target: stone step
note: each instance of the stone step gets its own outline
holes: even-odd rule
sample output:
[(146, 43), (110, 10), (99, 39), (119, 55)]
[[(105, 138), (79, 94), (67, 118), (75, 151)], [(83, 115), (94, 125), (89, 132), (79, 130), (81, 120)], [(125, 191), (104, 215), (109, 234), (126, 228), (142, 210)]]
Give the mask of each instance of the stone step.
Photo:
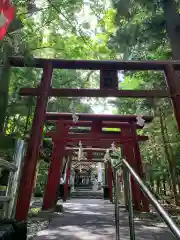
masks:
[(75, 191), (71, 193), (71, 198), (77, 198), (81, 199), (79, 198), (94, 199), (103, 199), (103, 192), (100, 192), (96, 191), (98, 192), (89, 191), (85, 190), (87, 191), (82, 191), (82, 190), (80, 191)]
[(90, 196), (81, 195), (83, 196), (72, 195), (71, 198), (74, 199), (103, 199), (103, 196), (92, 196), (94, 195)]
[(92, 189), (93, 186), (91, 185), (86, 186), (88, 185), (75, 185), (74, 187), (78, 189)]
[(75, 187), (75, 191), (78, 192), (92, 192), (92, 189), (76, 189)]
[(79, 191), (74, 190), (74, 191), (71, 192), (73, 193), (82, 194), (86, 194), (86, 195), (90, 194), (91, 196), (91, 194), (98, 195), (96, 194), (101, 194), (104, 192), (102, 191), (84, 191), (80, 190), (82, 191), (77, 190)]

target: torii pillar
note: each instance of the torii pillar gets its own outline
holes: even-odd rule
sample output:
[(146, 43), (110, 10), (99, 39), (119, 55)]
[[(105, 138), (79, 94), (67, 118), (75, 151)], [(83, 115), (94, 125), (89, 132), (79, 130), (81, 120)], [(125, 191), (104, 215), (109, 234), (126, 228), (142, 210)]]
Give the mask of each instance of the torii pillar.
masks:
[(113, 202), (113, 183), (112, 185), (113, 181), (113, 175), (111, 163), (112, 162), (108, 161), (108, 170), (107, 168), (108, 174), (108, 180), (107, 178), (108, 182), (108, 193), (110, 202)]
[(71, 170), (71, 160), (69, 155), (67, 162), (68, 161), (67, 163), (66, 176), (64, 188), (64, 193), (63, 200), (64, 202), (67, 201), (69, 193), (68, 189), (69, 189), (70, 178), (69, 180), (70, 176)]
[(32, 124), (32, 127), (25, 158), (20, 182), (19, 191), (16, 207), (16, 214), (15, 216), (16, 220), (22, 220), (26, 221), (28, 216), (28, 212), (31, 198), (33, 190), (34, 180), (36, 172), (36, 168), (41, 140), (45, 117), (46, 112), (46, 108), (48, 100), (48, 95), (51, 88), (51, 81), (53, 69), (52, 64), (47, 60), (44, 64), (43, 70), (43, 74), (41, 82), (39, 88), (39, 96), (37, 97), (37, 101), (36, 105), (35, 112)]
[(57, 133), (53, 134), (52, 138), (54, 145), (52, 156), (52, 160), (49, 168), (48, 177), (48, 181), (45, 190), (45, 192), (43, 200), (43, 210), (53, 209), (51, 208), (53, 208), (56, 201), (57, 193), (57, 188), (59, 184), (62, 167), (63, 156), (65, 153), (65, 144), (66, 144), (63, 138), (67, 137), (69, 128), (65, 125), (64, 125), (62, 121), (59, 121), (57, 125), (56, 132)]
[[(137, 165), (136, 160), (134, 156), (133, 142), (129, 143), (124, 143), (122, 147), (123, 153), (124, 156), (129, 164), (136, 170)], [(133, 199), (134, 207), (135, 210), (140, 211), (141, 209), (141, 192), (139, 187), (135, 182), (133, 178), (131, 177), (132, 195)], [(127, 136), (131, 136), (132, 137), (131, 129), (129, 128), (125, 128), (123, 129), (122, 130), (122, 136), (127, 137)], [(135, 138), (137, 136), (134, 136), (134, 140)], [(125, 190), (126, 192), (126, 189)]]
[(109, 193), (107, 185), (108, 185), (108, 163), (106, 162), (104, 162), (104, 186), (105, 184), (104, 189), (104, 198), (105, 200), (109, 199)]
[[(142, 180), (144, 177), (143, 169), (142, 164), (142, 159), (141, 155), (138, 141), (134, 141), (133, 144), (134, 154), (134, 158), (136, 166), (136, 168), (135, 168), (137, 173)], [(149, 206), (149, 202), (148, 200), (142, 191), (141, 192), (142, 209), (142, 211), (147, 212), (149, 212), (150, 211)], [(134, 135), (136, 140), (137, 139), (137, 135), (136, 128), (135, 124), (132, 124), (131, 126), (131, 130), (133, 137)]]

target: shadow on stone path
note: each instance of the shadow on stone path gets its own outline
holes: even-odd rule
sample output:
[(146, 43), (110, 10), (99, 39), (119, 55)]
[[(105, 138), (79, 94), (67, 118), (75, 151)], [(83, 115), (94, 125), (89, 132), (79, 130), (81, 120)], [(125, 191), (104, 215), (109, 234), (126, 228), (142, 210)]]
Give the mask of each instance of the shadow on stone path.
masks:
[[(115, 238), (114, 206), (107, 201), (95, 199), (74, 199), (64, 204), (65, 211), (63, 215), (56, 215), (52, 220), (48, 228), (48, 229), (39, 232), (35, 238), (35, 240), (58, 240), (56, 239), (65, 240), (115, 240)], [(175, 239), (166, 229), (158, 227), (154, 227), (140, 221), (136, 221), (136, 240), (158, 240), (173, 240)], [(128, 218), (127, 214), (124, 210), (120, 209), (120, 239), (125, 240), (129, 240)]]

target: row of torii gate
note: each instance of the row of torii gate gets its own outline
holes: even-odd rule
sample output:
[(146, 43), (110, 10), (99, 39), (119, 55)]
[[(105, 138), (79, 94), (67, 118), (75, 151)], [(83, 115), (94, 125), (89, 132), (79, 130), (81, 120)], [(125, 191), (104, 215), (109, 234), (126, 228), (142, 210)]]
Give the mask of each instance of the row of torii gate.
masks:
[[(148, 136), (141, 136), (137, 135), (136, 129), (141, 127), (136, 124), (137, 120), (137, 116), (108, 115), (108, 116), (85, 114), (78, 114), (79, 120), (76, 124), (71, 119), (73, 114), (68, 114), (58, 113), (60, 114), (46, 113), (46, 120), (57, 120), (55, 132), (48, 132), (46, 135), (52, 138), (53, 144), (53, 149), (52, 158), (49, 170), (47, 186), (46, 185), (43, 203), (43, 210), (52, 209), (56, 198), (56, 191), (62, 169), (62, 159), (64, 155), (68, 156), (72, 156), (74, 149), (72, 146), (82, 143), (84, 150), (88, 152), (88, 157), (87, 161), (91, 162), (96, 161), (92, 159), (92, 153), (100, 151), (94, 148), (108, 149), (113, 142), (117, 146), (121, 146), (125, 157), (131, 165), (133, 165), (141, 177), (143, 176), (141, 156), (138, 142), (147, 140)], [(139, 189), (132, 180), (133, 197), (136, 210), (141, 210), (141, 204), (143, 211), (148, 211), (147, 202), (140, 191)], [(113, 198), (112, 192), (113, 174), (111, 163), (109, 160), (105, 165), (107, 173), (107, 178), (109, 198), (112, 202)], [(71, 133), (69, 129), (72, 126), (82, 126), (80, 127), (90, 126), (92, 130), (88, 133)], [(116, 128), (120, 128), (122, 132), (108, 132), (102, 131), (102, 127)], [(64, 188), (65, 200), (67, 199), (68, 193), (68, 181), (66, 181)], [(66, 178), (68, 178), (70, 174), (70, 161), (69, 161), (66, 174)], [(144, 116), (143, 119), (147, 122), (151, 121), (153, 117)], [(83, 119), (89, 119), (86, 121)]]
[[(83, 146), (87, 146), (102, 148), (109, 148), (113, 141), (117, 145), (122, 147), (124, 157), (135, 169), (140, 176), (143, 177), (142, 164), (141, 156), (139, 146), (139, 141), (147, 141), (148, 136), (137, 136), (137, 116), (78, 114), (78, 123), (72, 122), (72, 114), (64, 113), (46, 113), (46, 108), (49, 97), (115, 97), (148, 98), (171, 98), (179, 130), (180, 128), (180, 109), (179, 105), (180, 93), (180, 85), (177, 80), (175, 74), (175, 70), (180, 70), (180, 61), (108, 61), (80, 60), (36, 59), (28, 63), (21, 58), (13, 58), (9, 59), (12, 67), (30, 67), (41, 68), (43, 72), (40, 84), (37, 88), (24, 88), (20, 90), (20, 96), (32, 96), (37, 97), (37, 102), (26, 154), (22, 171), (18, 197), (16, 207), (16, 220), (27, 220), (28, 212), (33, 188), (37, 162), (42, 138), (43, 128), (45, 121), (54, 121), (57, 129), (53, 132), (46, 133), (52, 140), (54, 146), (48, 174), (48, 181), (45, 190), (43, 202), (43, 208), (48, 209), (52, 208), (56, 197), (56, 188), (59, 183), (60, 173), (62, 166), (62, 158), (68, 152), (67, 147), (73, 146), (81, 141)], [(63, 88), (59, 89), (51, 87), (53, 69), (69, 69), (100, 70), (100, 89), (69, 89)], [(118, 70), (133, 71), (155, 70), (164, 72), (168, 89), (154, 90), (118, 90)], [(149, 211), (149, 205), (146, 199), (132, 179), (133, 199), (135, 208), (139, 210)], [(90, 133), (79, 134), (74, 134), (69, 131), (70, 126), (91, 126)], [(110, 201), (112, 198), (112, 168), (108, 161), (107, 165), (109, 195)], [(112, 133), (105, 134), (102, 130), (103, 127), (120, 128), (121, 132), (116, 134)], [(146, 122), (151, 122), (153, 118), (149, 116), (142, 116)], [(94, 152), (91, 148), (90, 153)]]

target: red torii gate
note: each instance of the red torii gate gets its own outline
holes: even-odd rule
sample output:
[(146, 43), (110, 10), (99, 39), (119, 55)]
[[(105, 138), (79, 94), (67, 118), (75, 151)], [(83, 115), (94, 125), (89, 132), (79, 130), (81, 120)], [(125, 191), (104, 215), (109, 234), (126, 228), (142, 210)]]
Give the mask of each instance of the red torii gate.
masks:
[[(79, 120), (79, 121), (76, 126), (89, 126), (88, 124), (92, 123), (92, 133), (100, 133), (102, 127), (109, 127), (113, 128), (114, 127), (118, 127), (122, 129), (131, 128), (134, 132), (133, 128), (142, 128), (136, 124), (136, 116), (120, 115), (110, 115), (90, 114), (78, 114)], [(46, 116), (46, 120), (53, 121), (60, 119), (66, 120), (65, 124), (73, 126), (74, 124), (71, 119), (72, 119), (72, 114), (68, 113), (63, 113), (59, 114), (53, 113), (47, 113)], [(146, 116), (143, 117), (146, 122), (150, 122), (152, 121), (152, 117)]]
[[(179, 106), (180, 94), (180, 86), (175, 76), (175, 71), (180, 69), (180, 61), (114, 61), (72, 60), (48, 59), (35, 59), (27, 63), (23, 58), (15, 57), (11, 57), (9, 60), (10, 65), (14, 67), (34, 67), (43, 69), (43, 73), (41, 82), (39, 88), (29, 88), (21, 89), (20, 94), (22, 96), (38, 96), (37, 101), (34, 118), (33, 120), (31, 133), (25, 158), (19, 190), (19, 195), (17, 200), (16, 213), (16, 220), (26, 220), (30, 203), (33, 186), (34, 178), (41, 139), (45, 116), (48, 97), (52, 96), (80, 97), (111, 97), (109, 96), (118, 97), (149, 98), (161, 98), (168, 97), (172, 99), (173, 107), (179, 130), (180, 130), (180, 110)], [(54, 68), (63, 69), (83, 69), (100, 70), (101, 74), (100, 85), (100, 89), (57, 89), (51, 88), (52, 73)], [(118, 83), (117, 72), (119, 70), (156, 70), (165, 72), (166, 81), (168, 88), (167, 90), (117, 90)], [(105, 72), (109, 73), (113, 73), (114, 77), (112, 77), (113, 87), (111, 85), (108, 89), (104, 83), (105, 78), (109, 80), (108, 74), (104, 78)]]
[[(123, 144), (130, 142), (134, 139), (134, 143), (137, 141), (144, 141), (149, 138), (146, 136), (137, 136), (136, 131), (129, 135), (121, 134), (120, 132), (117, 134), (103, 134), (101, 130), (102, 130), (102, 126), (100, 116), (96, 114), (93, 115), (89, 114), (80, 114), (80, 119), (82, 118), (89, 119), (93, 118), (91, 125), (91, 134), (73, 133), (68, 133), (68, 128), (67, 129), (67, 133), (65, 138), (63, 138), (62, 133), (58, 131), (50, 132), (45, 135), (52, 137), (54, 143), (54, 147), (56, 150), (57, 139), (64, 139), (63, 144), (65, 149), (66, 144), (73, 143), (78, 144), (80, 140), (84, 145), (88, 145), (93, 146), (97, 143), (98, 147), (104, 147), (106, 143), (106, 146), (108, 149), (113, 141), (116, 145)], [(57, 169), (60, 167), (59, 162), (61, 160), (53, 158), (52, 160), (48, 177), (48, 183), (46, 187), (43, 204), (43, 209), (47, 209), (52, 208), (55, 200), (56, 194), (56, 188), (58, 181), (52, 185), (54, 179), (59, 179), (61, 170), (57, 171)], [(136, 210), (141, 210), (141, 200), (143, 203), (143, 210), (149, 211), (147, 205), (144, 200), (139, 188), (135, 184), (132, 179), (133, 197)], [(121, 119), (132, 122), (128, 124), (120, 121), (119, 126), (121, 123), (121, 130), (123, 134), (123, 125), (126, 130), (132, 128), (132, 125), (136, 127), (136, 116), (128, 116), (114, 115), (107, 115), (112, 121), (114, 117), (116, 121)], [(141, 156), (136, 154), (139, 153), (139, 146), (135, 145), (137, 149), (134, 150), (133, 154), (130, 159), (129, 153), (128, 149), (128, 156), (125, 149), (124, 153), (127, 159), (137, 170), (142, 171), (142, 169), (137, 167), (137, 163), (138, 164), (142, 165), (141, 160)], [(112, 172), (111, 165), (107, 162), (108, 180), (109, 197), (112, 202)], [(67, 119), (71, 114), (55, 114), (56, 116), (47, 113), (46, 116), (47, 120), (51, 115), (51, 120), (55, 118), (63, 119), (63, 118)], [(63, 125), (68, 126), (74, 125), (73, 121), (65, 120), (60, 120), (57, 124), (57, 128)], [(150, 122), (152, 119), (152, 117), (145, 117), (143, 118)], [(83, 122), (79, 122), (78, 126), (85, 126), (85, 121)], [(61, 154), (62, 154), (61, 159), (65, 153), (64, 150), (62, 153), (62, 148), (60, 147)], [(58, 177), (53, 176), (55, 171), (58, 175)], [(131, 148), (129, 144), (128, 143), (128, 148)], [(142, 172), (138, 174), (142, 176)], [(135, 158), (131, 159), (134, 155)], [(56, 164), (54, 163), (56, 160)]]

